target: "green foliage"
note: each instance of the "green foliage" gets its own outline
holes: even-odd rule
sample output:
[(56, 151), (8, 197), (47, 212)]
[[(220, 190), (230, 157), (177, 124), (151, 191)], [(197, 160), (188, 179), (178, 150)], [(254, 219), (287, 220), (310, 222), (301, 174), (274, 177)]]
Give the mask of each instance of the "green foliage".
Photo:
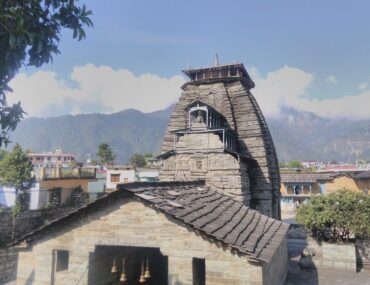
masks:
[(302, 168), (302, 163), (301, 165), (300, 161), (296, 160), (293, 160), (289, 162), (288, 165), (290, 168)]
[(131, 157), (129, 161), (130, 163), (131, 164), (137, 167), (142, 167), (146, 166), (146, 157), (150, 157), (152, 156), (147, 156), (148, 154), (145, 155), (137, 153), (134, 153)]
[(22, 208), (26, 206), (27, 196), (26, 190), (28, 190), (31, 188), (33, 180), (32, 173), (33, 167), (27, 155), (17, 143), (12, 151), (7, 153), (4, 157), (0, 162), (0, 184), (10, 187), (14, 187), (16, 190), (16, 203), (20, 203)]
[(98, 148), (97, 156), (99, 157), (100, 163), (105, 164), (111, 165), (113, 164), (115, 159), (115, 155), (112, 150), (109, 144), (105, 143), (101, 143)]
[(129, 162), (129, 163), (137, 167), (142, 167), (146, 166), (146, 157), (150, 157), (139, 153), (135, 153), (130, 157)]
[(288, 163), (287, 162), (279, 161), (279, 168), (283, 168), (288, 167)]
[(347, 242), (352, 238), (370, 238), (370, 196), (361, 193), (344, 189), (336, 192), (315, 197), (308, 203), (299, 207), (297, 214), (297, 221), (305, 226), (316, 239), (327, 241), (340, 243)]
[(11, 212), (13, 219), (22, 211), (22, 207), (20, 202), (18, 200), (12, 208)]
[(3, 149), (0, 149), (0, 161), (3, 160), (3, 159), (7, 153), (7, 151)]
[(7, 135), (9, 131), (13, 131), (25, 113), (22, 108), (19, 102), (8, 107), (6, 96), (8, 92), (12, 91), (8, 84), (22, 66), (32, 66), (39, 67), (44, 64), (52, 61), (54, 55), (60, 53), (58, 47), (60, 39), (61, 29), (65, 28), (73, 31), (73, 37), (82, 40), (86, 36), (82, 26), (92, 26), (92, 22), (89, 17), (93, 13), (86, 9), (85, 5), (80, 6), (76, 5), (79, 0), (40, 0), (36, 1), (22, 0), (17, 1), (0, 1), (0, 124), (1, 128), (0, 135), (0, 146), (9, 142)]

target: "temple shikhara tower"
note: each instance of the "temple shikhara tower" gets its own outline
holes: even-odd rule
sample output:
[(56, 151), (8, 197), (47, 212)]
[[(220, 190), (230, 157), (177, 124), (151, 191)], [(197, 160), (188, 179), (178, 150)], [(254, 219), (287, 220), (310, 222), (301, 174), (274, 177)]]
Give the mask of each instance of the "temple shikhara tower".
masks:
[(189, 69), (183, 71), (190, 80), (182, 86), (183, 92), (172, 114), (165, 134), (160, 156), (162, 163), (160, 174), (160, 181), (182, 181), (205, 180), (207, 185), (216, 190), (243, 202), (247, 206), (273, 218), (280, 219), (279, 186), (279, 174), (277, 158), (273, 142), (263, 115), (255, 99), (250, 90), (255, 86), (243, 64), (227, 64), (203, 68)]

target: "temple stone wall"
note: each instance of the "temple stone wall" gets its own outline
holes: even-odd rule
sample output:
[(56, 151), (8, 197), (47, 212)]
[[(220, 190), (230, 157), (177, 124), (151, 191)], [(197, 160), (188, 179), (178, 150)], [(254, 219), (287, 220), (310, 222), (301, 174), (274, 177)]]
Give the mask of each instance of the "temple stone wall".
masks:
[[(26, 284), (31, 281), (39, 285), (49, 285), (54, 274), (55, 284), (87, 284), (89, 263), (97, 245), (129, 246), (159, 248), (162, 254), (168, 257), (168, 276), (169, 284), (177, 284), (188, 285), (193, 284), (192, 258), (205, 258), (206, 278), (206, 283), (215, 285), (234, 284), (277, 284), (276, 280), (284, 279), (284, 269), (279, 269), (279, 265), (270, 265), (270, 263), (251, 262), (244, 256), (239, 256), (218, 243), (212, 243), (196, 234), (193, 229), (187, 227), (175, 220), (135, 200), (131, 200), (122, 205), (118, 203), (110, 205), (109, 209), (105, 208), (92, 212), (88, 215), (76, 217), (75, 221), (65, 225), (60, 225), (35, 242), (31, 248), (20, 248), (17, 280), (17, 284)], [(69, 250), (69, 262), (68, 271), (53, 273), (52, 268), (53, 259), (52, 254), (53, 250)], [(286, 264), (286, 249), (283, 244), (281, 248), (276, 250), (273, 258), (275, 263)], [(267, 270), (271, 276), (266, 275)]]
[[(251, 186), (256, 209), (262, 212), (274, 217), (280, 219), (279, 198), (280, 196), (279, 191), (280, 183), (278, 163), (273, 141), (262, 113), (254, 97), (247, 87), (245, 87), (242, 81), (235, 81), (226, 85), (234, 113), (237, 127), (237, 131), (240, 141), (241, 151), (251, 156), (257, 163), (250, 174), (252, 184)], [(271, 194), (266, 196), (266, 192)]]
[(179, 152), (187, 150), (202, 151), (206, 146), (207, 150), (218, 150), (220, 151), (223, 147), (222, 141), (218, 135), (217, 134), (209, 133), (199, 133), (195, 134), (187, 134), (183, 136), (181, 136), (176, 144), (176, 151)]
[(357, 269), (360, 270), (369, 270), (370, 272), (370, 240), (368, 239), (363, 240), (361, 239), (357, 239), (355, 244), (356, 248)]
[[(72, 201), (74, 205), (70, 207), (61, 207), (38, 210), (33, 210), (22, 212), (13, 220), (13, 217), (10, 209), (4, 210), (0, 214), (0, 284), (2, 284), (6, 281), (10, 281), (15, 279), (17, 270), (18, 254), (17, 250), (11, 247), (4, 247), (12, 241), (12, 236), (16, 239), (38, 228), (47, 222), (56, 218), (63, 216), (79, 207), (80, 207), (86, 204), (84, 193), (80, 197), (80, 193), (76, 192), (76, 198), (74, 196)], [(14, 235), (12, 234), (14, 229)]]
[(285, 238), (283, 243), (275, 253), (273, 257), (269, 263), (263, 269), (263, 278), (264, 284), (269, 284), (284, 285), (285, 283), (288, 272), (288, 252), (287, 239)]
[(244, 201), (249, 206), (251, 198), (249, 178), (247, 174), (247, 164), (238, 160), (238, 159), (229, 154), (218, 152), (213, 153), (199, 152), (198, 153), (188, 154), (180, 154), (168, 158), (161, 168), (160, 173), (161, 181), (188, 181), (200, 179), (206, 180), (208, 185), (223, 193), (233, 197), (237, 200)]

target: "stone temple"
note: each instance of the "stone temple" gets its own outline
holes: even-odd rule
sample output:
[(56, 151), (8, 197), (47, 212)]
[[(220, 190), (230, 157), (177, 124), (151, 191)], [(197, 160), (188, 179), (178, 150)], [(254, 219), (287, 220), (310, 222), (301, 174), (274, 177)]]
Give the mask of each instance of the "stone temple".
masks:
[(170, 119), (164, 138), (161, 157), (162, 163), (160, 174), (160, 181), (178, 181), (205, 180), (207, 185), (244, 203), (245, 205), (273, 218), (280, 219), (279, 187), (280, 187), (278, 164), (274, 144), (262, 113), (255, 99), (250, 90), (255, 86), (243, 64), (230, 64), (194, 69), (189, 69), (182, 71), (191, 79), (182, 86), (183, 92)]
[(288, 266), (287, 239), (288, 226), (279, 220), (279, 176), (274, 146), (264, 119), (250, 90), (254, 85), (242, 63), (205, 68), (185, 70), (191, 80), (182, 87), (184, 91), (171, 117), (162, 147), (160, 181), (151, 183), (140, 182), (119, 184), (116, 190), (79, 209), (48, 223), (16, 240), (10, 245), (18, 251), (17, 284), (58, 285), (70, 284), (91, 285), (121, 284), (174, 285), (238, 285), (280, 285), (285, 284)]

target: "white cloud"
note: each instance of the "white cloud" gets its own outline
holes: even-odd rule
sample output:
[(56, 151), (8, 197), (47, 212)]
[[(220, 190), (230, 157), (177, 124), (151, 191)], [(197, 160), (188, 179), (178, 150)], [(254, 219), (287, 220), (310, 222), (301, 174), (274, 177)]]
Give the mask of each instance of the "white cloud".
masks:
[[(253, 93), (256, 97), (262, 109), (266, 116), (279, 116), (282, 107), (288, 107), (303, 111), (312, 112), (323, 117), (358, 119), (370, 118), (370, 113), (369, 109), (370, 103), (370, 91), (354, 94), (339, 98), (329, 99), (322, 99), (308, 98), (306, 95), (307, 89), (313, 81), (314, 76), (299, 69), (284, 66), (283, 68), (267, 74), (266, 79), (259, 76), (253, 79), (256, 83), (256, 87)], [(258, 71), (253, 73), (258, 75)]]
[(115, 70), (107, 66), (97, 66), (89, 64), (84, 66), (74, 68), (71, 77), (77, 87), (70, 87), (53, 72), (45, 71), (39, 71), (32, 75), (20, 74), (12, 80), (11, 85), (15, 93), (9, 95), (9, 101), (14, 102), (21, 101), (24, 108), (31, 116), (48, 116), (61, 113), (114, 112), (130, 108), (134, 108), (145, 112), (149, 112), (164, 108), (175, 102), (181, 93), (180, 87), (186, 80), (181, 76), (175, 76), (169, 79), (160, 77), (153, 74), (144, 74), (136, 76), (131, 72), (125, 69)]
[(362, 91), (367, 89), (368, 87), (368, 83), (367, 82), (363, 82), (359, 84), (358, 89)]
[(258, 72), (254, 67), (253, 71), (254, 75), (252, 77), (256, 84), (253, 94), (256, 96), (257, 100), (263, 111), (268, 116), (276, 116), (280, 115), (281, 108), (285, 106), (297, 105), (300, 100), (305, 96), (305, 91), (313, 79), (314, 76), (299, 69), (286, 66), (276, 71), (267, 74), (266, 78), (262, 78), (258, 73)]
[[(10, 83), (15, 92), (9, 95), (9, 101), (16, 102), (21, 100), (24, 108), (30, 115), (41, 117), (95, 112), (108, 113), (119, 111), (130, 108), (134, 108), (145, 112), (149, 112), (165, 108), (172, 103), (176, 102), (181, 92), (180, 86), (186, 81), (182, 76), (175, 76), (168, 79), (152, 74), (144, 74), (137, 76), (128, 70), (124, 69), (115, 70), (107, 66), (86, 65), (74, 68), (71, 77), (74, 84), (72, 87), (58, 77), (56, 73), (48, 71), (40, 71), (30, 75), (20, 74)], [(252, 67), (249, 71), (257, 86), (252, 91), (266, 116), (279, 116), (283, 107), (288, 107), (304, 111), (309, 111), (325, 117), (337, 118), (341, 117), (355, 119), (370, 118), (369, 108), (370, 104), (370, 91), (363, 91), (359, 94), (353, 94), (340, 98), (319, 100), (308, 96), (308, 88), (314, 83), (314, 76), (300, 69), (286, 66), (271, 72), (264, 76), (260, 75), (257, 69)]]
[(326, 79), (326, 81), (333, 84), (337, 84), (337, 80), (335, 76), (333, 75), (329, 75)]

